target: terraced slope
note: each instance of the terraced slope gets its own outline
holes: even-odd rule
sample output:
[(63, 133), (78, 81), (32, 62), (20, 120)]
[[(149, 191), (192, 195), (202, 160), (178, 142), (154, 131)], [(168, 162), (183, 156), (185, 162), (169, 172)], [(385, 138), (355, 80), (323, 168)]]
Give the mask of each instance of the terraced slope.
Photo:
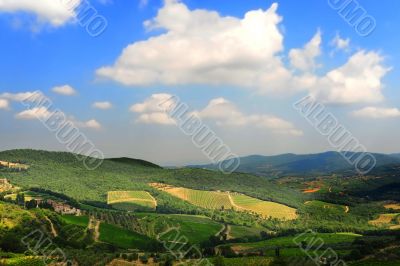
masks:
[(163, 191), (197, 206), (209, 209), (233, 209), (239, 211), (244, 211), (254, 213), (262, 216), (265, 218), (271, 217), (283, 220), (292, 220), (297, 218), (296, 209), (277, 203), (268, 201), (264, 201), (244, 195), (244, 194), (216, 191), (205, 191), (189, 189), (181, 187), (176, 187), (164, 184), (154, 183), (150, 183), (151, 186)]

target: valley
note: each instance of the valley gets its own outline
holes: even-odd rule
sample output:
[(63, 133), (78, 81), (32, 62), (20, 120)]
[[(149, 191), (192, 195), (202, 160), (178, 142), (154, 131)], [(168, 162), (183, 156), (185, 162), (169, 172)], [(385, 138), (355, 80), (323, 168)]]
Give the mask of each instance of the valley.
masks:
[[(20, 239), (33, 230), (41, 229), (65, 252), (66, 256), (79, 265), (113, 265), (132, 262), (156, 265), (182, 260), (188, 265), (195, 263), (200, 251), (202, 258), (216, 265), (222, 260), (226, 266), (238, 263), (245, 265), (277, 265), (296, 259), (301, 261), (302, 265), (313, 263), (306, 250), (325, 260), (325, 250), (334, 250), (337, 257), (353, 266), (362, 261), (371, 265), (389, 265), (396, 262), (400, 237), (399, 224), (399, 202), (390, 189), (385, 195), (385, 190), (376, 199), (363, 196), (380, 188), (399, 184), (396, 172), (386, 170), (374, 175), (363, 177), (344, 174), (295, 176), (279, 178), (271, 178), (241, 173), (223, 174), (210, 170), (192, 168), (166, 169), (144, 161), (126, 158), (105, 160), (99, 170), (87, 171), (72, 154), (30, 150), (13, 150), (0, 153), (0, 159), (8, 161), (22, 161), (31, 167), (20, 171), (3, 168), (0, 172), (5, 184), (1, 197), (0, 248), (7, 263), (29, 263), (40, 266), (44, 254), (24, 255), (25, 246), (18, 244), (12, 245), (9, 239)], [(383, 261), (382, 252), (391, 257), (391, 261)], [(175, 254), (188, 250), (180, 259)], [(304, 193), (305, 189), (314, 189), (313, 193)]]

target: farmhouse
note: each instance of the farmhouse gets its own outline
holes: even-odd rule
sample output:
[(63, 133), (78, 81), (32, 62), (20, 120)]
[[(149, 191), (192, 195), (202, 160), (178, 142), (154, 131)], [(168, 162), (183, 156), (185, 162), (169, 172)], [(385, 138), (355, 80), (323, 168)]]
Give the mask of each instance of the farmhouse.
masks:
[(80, 216), (81, 214), (81, 210), (71, 206), (69, 204), (57, 202), (53, 200), (47, 200), (47, 203), (51, 205), (53, 208), (55, 212), (62, 214), (67, 214)]

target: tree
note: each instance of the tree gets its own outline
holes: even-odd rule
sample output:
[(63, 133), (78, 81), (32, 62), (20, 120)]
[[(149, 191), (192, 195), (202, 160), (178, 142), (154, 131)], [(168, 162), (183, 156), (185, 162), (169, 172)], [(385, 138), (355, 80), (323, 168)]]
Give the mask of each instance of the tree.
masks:
[(24, 206), (25, 204), (25, 197), (23, 193), (18, 193), (16, 197), (16, 203), (19, 205)]
[(33, 199), (29, 201), (28, 201), (25, 206), (26, 206), (27, 209), (33, 209), (37, 207), (37, 201)]

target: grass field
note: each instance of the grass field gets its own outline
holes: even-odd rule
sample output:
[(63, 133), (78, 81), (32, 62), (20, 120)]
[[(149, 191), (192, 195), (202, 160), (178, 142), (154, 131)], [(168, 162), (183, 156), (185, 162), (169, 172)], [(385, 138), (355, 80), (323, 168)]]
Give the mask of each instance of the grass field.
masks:
[(62, 215), (61, 217), (66, 223), (71, 224), (77, 225), (80, 226), (87, 227), (89, 222), (89, 218), (86, 216), (80, 216), (66, 215)]
[(141, 218), (141, 220), (151, 228), (152, 232), (148, 232), (155, 237), (159, 234), (164, 236), (161, 237), (162, 240), (167, 240), (172, 234), (164, 234), (166, 235), (161, 234), (166, 231), (165, 225), (171, 228), (174, 227), (178, 229), (170, 232), (174, 233), (179, 232), (179, 237), (187, 238), (190, 243), (194, 244), (198, 244), (209, 239), (212, 236), (216, 234), (221, 230), (223, 226), (219, 223), (214, 221), (207, 217), (201, 216), (190, 215), (172, 214), (153, 214), (151, 213), (147, 214), (141, 213), (143, 214), (138, 213), (137, 216)]
[(1, 262), (1, 258), (0, 260), (0, 264), (1, 263), (5, 263), (0, 265), (17, 266), (44, 266), (48, 264), (45, 264), (43, 258), (39, 257), (21, 256), (13, 258), (5, 259), (4, 262)]
[[(60, 200), (50, 195), (45, 194), (32, 191), (24, 191), (19, 193), (25, 194), (24, 195), (24, 198), (26, 202), (32, 200), (32, 199), (41, 200), (45, 200), (49, 199), (58, 200)], [(10, 199), (12, 200), (15, 200), (17, 195), (17, 193), (12, 193), (14, 194), (9, 194), (4, 197)]]
[(111, 205), (113, 208), (121, 210), (130, 211), (151, 211), (156, 209), (157, 203), (155, 199), (148, 192), (144, 191), (109, 191), (107, 195), (107, 204)]
[(342, 213), (346, 213), (349, 211), (349, 207), (343, 205), (333, 204), (321, 201), (314, 200), (312, 201), (305, 202), (305, 205), (314, 207), (319, 208), (321, 208), (335, 212)]
[(188, 202), (194, 205), (208, 209), (233, 209), (239, 211), (244, 211), (258, 214), (266, 218), (270, 217), (280, 219), (292, 220), (297, 218), (296, 209), (277, 203), (261, 200), (247, 196), (243, 194), (217, 191), (206, 191), (189, 189), (181, 187), (174, 187), (169, 185), (153, 183), (150, 185), (156, 188)]
[(100, 235), (99, 240), (103, 242), (110, 243), (122, 248), (133, 249), (146, 249), (149, 245), (152, 240), (147, 237), (131, 231), (109, 224), (101, 223), (99, 231), (100, 231)]
[(240, 238), (252, 236), (260, 236), (260, 234), (262, 231), (266, 231), (267, 230), (263, 228), (251, 227), (234, 225), (230, 225), (230, 229), (231, 229), (229, 233), (230, 237), (235, 238)]
[(319, 233), (315, 235), (307, 234), (295, 236), (283, 237), (279, 237), (268, 240), (256, 242), (249, 243), (245, 243), (233, 244), (231, 246), (234, 250), (239, 251), (246, 251), (256, 249), (264, 249), (277, 247), (286, 248), (298, 248), (298, 243), (305, 241), (308, 243), (318, 240), (322, 240), (324, 244), (352, 243), (356, 238), (361, 237), (361, 235), (350, 233)]
[(237, 265), (246, 266), (267, 266), (272, 265), (273, 259), (274, 258), (256, 257), (248, 257), (244, 258), (225, 258), (223, 259), (224, 263), (224, 265), (229, 266), (239, 266)]

